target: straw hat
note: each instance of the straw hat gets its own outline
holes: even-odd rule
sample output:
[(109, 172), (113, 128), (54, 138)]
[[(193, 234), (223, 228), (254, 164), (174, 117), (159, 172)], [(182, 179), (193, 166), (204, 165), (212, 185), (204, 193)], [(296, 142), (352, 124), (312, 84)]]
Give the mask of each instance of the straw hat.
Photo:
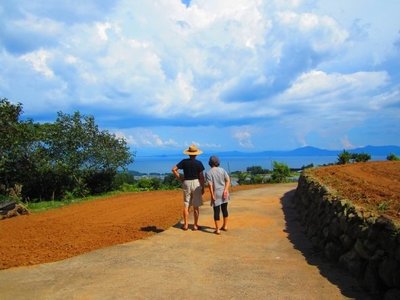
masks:
[(196, 145), (192, 144), (193, 145), (190, 145), (188, 149), (184, 150), (183, 153), (189, 155), (198, 155), (204, 152), (199, 149), (198, 149)]

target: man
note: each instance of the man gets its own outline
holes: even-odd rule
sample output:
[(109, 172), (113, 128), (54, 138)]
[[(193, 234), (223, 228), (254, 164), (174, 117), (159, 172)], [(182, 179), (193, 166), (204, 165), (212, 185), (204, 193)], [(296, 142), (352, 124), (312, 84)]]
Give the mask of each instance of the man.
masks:
[[(188, 230), (189, 207), (193, 205), (194, 211), (194, 221), (193, 230), (198, 230), (199, 228), (198, 222), (199, 216), (199, 208), (202, 204), (202, 196), (204, 193), (204, 167), (201, 161), (197, 160), (195, 157), (203, 152), (192, 144), (189, 148), (183, 151), (183, 153), (189, 155), (189, 158), (181, 160), (177, 165), (173, 167), (172, 171), (175, 176), (182, 184), (184, 200), (183, 217), (184, 223), (182, 227), (183, 230)], [(182, 178), (178, 170), (183, 170), (183, 178)]]

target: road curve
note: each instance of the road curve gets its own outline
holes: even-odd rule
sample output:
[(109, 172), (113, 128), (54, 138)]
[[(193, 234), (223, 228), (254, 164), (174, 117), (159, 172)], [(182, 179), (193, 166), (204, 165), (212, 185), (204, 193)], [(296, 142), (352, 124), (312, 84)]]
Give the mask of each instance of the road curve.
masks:
[(0, 296), (1, 300), (14, 299), (179, 299), (369, 299), (359, 289), (354, 279), (332, 265), (321, 259), (318, 253), (313, 253), (312, 247), (304, 236), (298, 223), (292, 205), (295, 184), (280, 184), (252, 190), (247, 190), (234, 193), (230, 205), (230, 229), (218, 236), (213, 233), (212, 209), (208, 206), (202, 206), (200, 213), (200, 224), (204, 227), (199, 231), (184, 231), (179, 228), (179, 224), (161, 233), (145, 239), (98, 250), (58, 262), (26, 267), (14, 268), (0, 271)]

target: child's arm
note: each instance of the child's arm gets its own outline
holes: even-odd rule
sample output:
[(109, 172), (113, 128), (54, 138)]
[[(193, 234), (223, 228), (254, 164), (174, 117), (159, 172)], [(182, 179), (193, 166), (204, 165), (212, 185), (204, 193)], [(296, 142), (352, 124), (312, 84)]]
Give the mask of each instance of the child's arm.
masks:
[(229, 193), (230, 183), (231, 185), (230, 179), (228, 175), (226, 175), (225, 178), (225, 185), (224, 189), (223, 198), (226, 199), (229, 197)]
[(211, 197), (210, 205), (213, 206), (213, 205), (215, 201), (215, 196), (212, 183), (211, 180), (209, 183), (208, 181), (208, 186)]

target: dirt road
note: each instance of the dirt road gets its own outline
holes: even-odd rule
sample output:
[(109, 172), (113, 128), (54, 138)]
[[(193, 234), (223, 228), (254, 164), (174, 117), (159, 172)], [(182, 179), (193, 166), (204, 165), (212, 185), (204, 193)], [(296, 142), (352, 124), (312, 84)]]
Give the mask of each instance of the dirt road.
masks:
[(13, 268), (0, 271), (0, 299), (184, 299), (213, 299), (217, 298), (236, 299), (345, 299), (349, 298), (368, 299), (357, 287), (354, 281), (344, 273), (321, 259), (315, 254), (301, 231), (292, 208), (291, 201), (296, 184), (281, 184), (258, 189), (236, 192), (230, 205), (230, 230), (218, 236), (212, 233), (212, 210), (207, 206), (202, 206), (200, 219), (204, 229), (197, 231), (184, 231), (179, 228), (179, 224), (151, 237), (119, 245), (104, 248), (57, 262), (25, 267)]

